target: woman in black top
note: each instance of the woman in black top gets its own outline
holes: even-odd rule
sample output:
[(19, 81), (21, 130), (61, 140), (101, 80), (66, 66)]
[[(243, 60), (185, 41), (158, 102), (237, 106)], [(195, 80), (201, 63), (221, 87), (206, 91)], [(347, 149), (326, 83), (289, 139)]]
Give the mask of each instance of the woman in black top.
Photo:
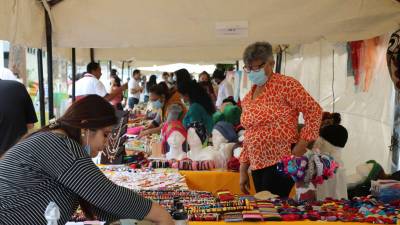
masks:
[(88, 208), (101, 221), (113, 221), (126, 218), (139, 220), (146, 219), (162, 225), (170, 225), (174, 224), (168, 212), (157, 204), (140, 196), (133, 191), (115, 184), (108, 180), (92, 161), (90, 156), (96, 156), (106, 143), (107, 137), (116, 121), (113, 107), (104, 99), (96, 95), (90, 95), (74, 103), (60, 119), (26, 138), (11, 148), (0, 162), (0, 225), (34, 225), (46, 224), (44, 213), (47, 206), (50, 202), (55, 202), (60, 208), (61, 217), (57, 224), (65, 224), (72, 216), (80, 203), (84, 207), (85, 212)]

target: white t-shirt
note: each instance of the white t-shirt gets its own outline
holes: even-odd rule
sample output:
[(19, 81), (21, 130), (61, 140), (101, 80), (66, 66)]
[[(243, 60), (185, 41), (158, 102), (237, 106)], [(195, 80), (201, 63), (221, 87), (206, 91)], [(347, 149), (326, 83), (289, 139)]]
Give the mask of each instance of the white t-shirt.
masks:
[(225, 99), (231, 96), (233, 96), (233, 89), (230, 83), (225, 78), (220, 84), (218, 90), (218, 94), (216, 104), (217, 108), (221, 108), (220, 107)]
[(107, 96), (107, 92), (105, 87), (104, 84), (93, 75), (87, 73), (83, 78), (79, 79), (76, 83), (76, 96), (80, 96), (91, 95), (93, 94), (98, 95), (101, 97)]
[(137, 81), (133, 78), (131, 78), (128, 83), (128, 95), (129, 99), (131, 97), (138, 99), (140, 99), (140, 92), (138, 92), (134, 94), (131, 93), (131, 90), (137, 88), (141, 87), (140, 86), (140, 82), (142, 81)]
[(0, 68), (0, 79), (5, 80), (10, 80), (17, 81), (17, 77), (14, 75), (12, 71), (7, 68)]

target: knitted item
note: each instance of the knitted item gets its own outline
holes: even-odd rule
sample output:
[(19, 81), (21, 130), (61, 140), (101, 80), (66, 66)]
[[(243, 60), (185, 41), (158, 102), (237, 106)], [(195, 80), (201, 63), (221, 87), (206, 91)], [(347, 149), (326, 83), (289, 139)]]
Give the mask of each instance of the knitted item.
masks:
[(237, 171), (239, 171), (240, 165), (239, 159), (235, 158), (236, 157), (231, 157), (228, 162), (227, 165), (228, 170)]
[(187, 128), (189, 130), (191, 128), (193, 128), (200, 139), (204, 147), (204, 144), (206, 147), (208, 140), (208, 136), (206, 127), (200, 122), (191, 122)]
[(277, 164), (277, 168), (279, 172), (284, 173), (290, 175), (295, 182), (301, 182), (307, 185), (311, 182), (315, 185), (321, 184), (326, 180), (333, 176), (335, 172), (338, 167), (337, 163), (334, 161), (332, 157), (326, 155), (322, 155), (314, 152), (308, 152), (305, 156), (299, 157), (291, 156), (282, 158), (282, 161)]
[(320, 136), (330, 143), (331, 144), (337, 147), (339, 147), (343, 148), (347, 142), (348, 138), (348, 133), (346, 128), (340, 125), (330, 125), (323, 127), (320, 132)]
[[(169, 148), (168, 145), (167, 141), (170, 135), (175, 131), (176, 131), (182, 134), (186, 141), (187, 136), (187, 134), (186, 130), (183, 125), (180, 121), (171, 121), (167, 123), (162, 127), (161, 135), (162, 139), (162, 144), (163, 150), (162, 148), (162, 153), (165, 154), (167, 153)], [(183, 144), (184, 148), (183, 148), (185, 151), (186, 143), (186, 142)]]
[(222, 112), (218, 111), (214, 113), (212, 117), (214, 124), (215, 124), (221, 121), (224, 121), (224, 116)]
[(225, 121), (230, 123), (235, 126), (239, 124), (240, 124), (240, 119), (242, 111), (241, 110), (238, 106), (232, 105), (226, 105), (223, 112), (224, 117)]
[(215, 129), (221, 133), (224, 137), (224, 138), (228, 140), (228, 142), (237, 142), (238, 140), (238, 136), (232, 124), (228, 123), (229, 122), (220, 121), (214, 126), (214, 130)]

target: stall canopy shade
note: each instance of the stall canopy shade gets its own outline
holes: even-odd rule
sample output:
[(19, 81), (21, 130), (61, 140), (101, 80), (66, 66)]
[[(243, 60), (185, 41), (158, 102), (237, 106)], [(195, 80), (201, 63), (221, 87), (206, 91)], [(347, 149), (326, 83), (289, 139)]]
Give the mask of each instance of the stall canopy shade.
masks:
[[(400, 4), (393, 0), (256, 0), (249, 1), (239, 0), (206, 0), (200, 1), (186, 0), (153, 1), (131, 0), (63, 0), (50, 9), (53, 23), (53, 42), (56, 47), (67, 48), (96, 48), (96, 57), (124, 60), (134, 58), (141, 60), (197, 61), (208, 57), (215, 61), (239, 59), (244, 47), (249, 43), (260, 40), (267, 40), (274, 44), (292, 44), (309, 43), (323, 39), (330, 41), (345, 41), (365, 39), (388, 32), (399, 26), (400, 20)], [(38, 0), (1, 0), (0, 13), (0, 38), (35, 47), (44, 46), (43, 10)], [(238, 28), (237, 33), (226, 35), (233, 28)]]

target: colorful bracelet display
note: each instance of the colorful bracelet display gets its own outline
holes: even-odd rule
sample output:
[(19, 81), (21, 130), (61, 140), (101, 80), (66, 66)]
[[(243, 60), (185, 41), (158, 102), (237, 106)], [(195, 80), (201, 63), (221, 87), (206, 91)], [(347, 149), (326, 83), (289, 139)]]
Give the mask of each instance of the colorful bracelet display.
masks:
[[(218, 197), (214, 197), (211, 193), (206, 192), (186, 191), (144, 191), (139, 193), (143, 196), (152, 199), (170, 210), (173, 205), (174, 198), (179, 198), (184, 205), (190, 221), (214, 221), (223, 220), (227, 222), (250, 221), (299, 221), (303, 220), (320, 221), (362, 222), (380, 224), (396, 224), (400, 210), (400, 203), (390, 204), (385, 204), (377, 201), (373, 198), (358, 198), (351, 200), (336, 200), (328, 199), (324, 201), (306, 202), (299, 202), (291, 199), (285, 200), (280, 199), (258, 200), (251, 196), (233, 196), (233, 200), (223, 201)], [(218, 196), (231, 195), (227, 190), (217, 193)]]
[(211, 160), (199, 161), (194, 161), (190, 159), (186, 158), (187, 159), (177, 160), (152, 160), (149, 166), (152, 168), (172, 168), (180, 170), (181, 170), (202, 171), (216, 169), (215, 162)]

